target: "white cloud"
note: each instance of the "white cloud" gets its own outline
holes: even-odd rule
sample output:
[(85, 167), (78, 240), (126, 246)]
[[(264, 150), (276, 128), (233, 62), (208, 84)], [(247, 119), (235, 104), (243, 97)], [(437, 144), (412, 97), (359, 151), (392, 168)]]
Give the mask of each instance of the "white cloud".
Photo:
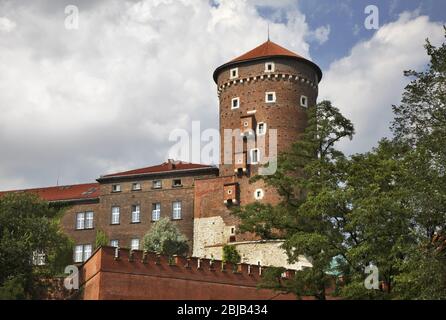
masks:
[(314, 39), (320, 44), (322, 44), (328, 41), (331, 29), (330, 30), (330, 25), (325, 25), (327, 26), (323, 26), (319, 27), (310, 33), (310, 37)]
[(16, 23), (15, 22), (11, 20), (6, 17), (0, 17), (0, 32), (11, 32), (16, 27)]
[[(55, 184), (58, 174), (62, 184), (89, 181), (106, 172), (148, 165), (163, 161), (171, 144), (168, 140), (169, 132), (175, 128), (190, 129), (192, 120), (201, 120), (201, 128), (218, 127), (218, 101), (211, 73), (216, 67), (265, 41), (267, 21), (259, 15), (252, 1), (226, 0), (215, 6), (206, 1), (185, 0), (105, 1), (79, 3), (79, 30), (64, 29), (64, 5), (51, 1), (38, 1), (15, 6), (15, 2), (0, 3), (0, 12), (21, 27), (0, 37), (0, 189), (19, 188)], [(285, 1), (287, 23), (270, 23), (271, 34), (274, 41), (304, 56), (309, 56), (309, 45), (304, 41), (309, 31), (303, 15)]]
[(444, 32), (441, 24), (432, 22), (425, 16), (417, 17), (407, 12), (400, 15), (397, 21), (382, 26), (370, 40), (359, 43), (353, 47), (349, 55), (332, 63), (326, 72), (320, 86), (320, 99), (329, 99), (349, 118), (354, 122), (357, 132), (352, 142), (342, 142), (341, 147), (348, 153), (363, 152), (369, 150), (382, 137), (390, 135), (389, 125), (393, 117), (391, 105), (399, 103), (403, 89), (408, 82), (407, 78), (403, 76), (403, 70), (411, 69), (422, 70), (426, 65), (428, 58), (423, 47), (425, 39), (429, 38), (433, 44), (440, 44), (443, 38)]

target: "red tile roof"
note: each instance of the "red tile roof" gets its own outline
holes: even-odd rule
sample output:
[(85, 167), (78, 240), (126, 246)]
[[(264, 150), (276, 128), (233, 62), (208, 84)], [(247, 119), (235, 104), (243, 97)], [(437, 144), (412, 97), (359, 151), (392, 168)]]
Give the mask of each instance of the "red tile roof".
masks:
[(230, 61), (235, 62), (249, 60), (263, 57), (276, 56), (287, 56), (294, 57), (303, 58), (295, 53), (269, 40), (255, 48), (236, 58)]
[(215, 168), (214, 166), (190, 163), (170, 160), (159, 165), (158, 165), (132, 170), (104, 175), (99, 178), (108, 178), (128, 176), (135, 175), (141, 175), (157, 173), (179, 171), (197, 169), (208, 169)]
[(49, 201), (66, 201), (94, 199), (99, 197), (99, 183), (90, 183), (86, 184), (71, 185), (61, 186), (56, 186), (50, 187), (29, 189), (8, 191), (0, 192), (0, 196), (1, 196), (7, 193), (15, 193), (25, 192), (34, 193), (44, 200)]

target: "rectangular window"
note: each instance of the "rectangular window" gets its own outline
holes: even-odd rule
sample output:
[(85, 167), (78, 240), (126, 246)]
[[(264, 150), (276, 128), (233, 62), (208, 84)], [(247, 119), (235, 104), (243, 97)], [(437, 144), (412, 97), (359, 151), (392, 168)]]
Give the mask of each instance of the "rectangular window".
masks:
[(181, 179), (174, 179), (172, 185), (174, 187), (180, 187), (182, 186), (182, 182)]
[(139, 239), (135, 239), (137, 238), (131, 240), (131, 250), (139, 250)]
[(77, 245), (75, 246), (74, 255), (74, 262), (77, 263), (83, 262), (83, 245)]
[(302, 95), (300, 101), (301, 106), (303, 107), (307, 107), (308, 105), (308, 101), (307, 97)]
[(153, 188), (156, 189), (161, 189), (162, 187), (162, 180), (154, 180), (153, 183)]
[(37, 266), (41, 266), (45, 265), (45, 254), (43, 251), (37, 250), (33, 252), (33, 256), (32, 259), (33, 265)]
[(119, 224), (120, 222), (120, 207), (115, 206), (113, 207), (112, 208), (112, 215), (111, 224)]
[(230, 69), (230, 79), (233, 79), (238, 78), (238, 68), (232, 68), (234, 69)]
[(119, 247), (119, 241), (117, 240), (111, 240), (110, 242), (110, 246), (115, 247)]
[(132, 223), (139, 223), (140, 221), (140, 205), (132, 205), (132, 214), (131, 218)]
[(112, 186), (112, 192), (121, 192), (121, 185), (117, 184), (113, 185)]
[(77, 213), (76, 218), (76, 228), (77, 230), (81, 230), (85, 228), (85, 213), (81, 212), (83, 213)]
[(251, 149), (250, 154), (250, 163), (252, 164), (256, 164), (258, 163), (260, 158), (260, 154), (259, 149), (255, 148), (257, 149)]
[(275, 70), (275, 66), (273, 62), (268, 62), (266, 63), (265, 64), (265, 72), (274, 72)]
[(92, 252), (92, 245), (88, 244), (83, 246), (83, 261), (85, 261), (91, 256)]
[(133, 183), (132, 186), (132, 191), (140, 191), (141, 189), (141, 184), (139, 183)]
[(158, 221), (160, 219), (161, 207), (160, 203), (153, 203), (152, 206), (152, 221)]
[(266, 132), (266, 123), (261, 122), (257, 124), (257, 135), (264, 135)]
[(93, 229), (94, 213), (90, 211), (85, 213), (85, 229)]
[(240, 104), (240, 98), (238, 97), (234, 98), (232, 98), (231, 103), (231, 109), (235, 109), (239, 108)]
[(275, 92), (266, 92), (265, 97), (265, 102), (270, 103), (272, 103), (276, 101), (276, 96)]
[(181, 207), (181, 201), (174, 201), (172, 205), (172, 219), (177, 220), (177, 219), (181, 219), (182, 210)]

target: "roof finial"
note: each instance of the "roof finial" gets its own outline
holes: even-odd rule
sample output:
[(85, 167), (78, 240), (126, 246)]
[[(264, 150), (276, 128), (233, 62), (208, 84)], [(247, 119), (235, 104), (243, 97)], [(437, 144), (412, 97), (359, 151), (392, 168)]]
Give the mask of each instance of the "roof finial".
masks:
[(267, 40), (270, 41), (270, 36), (269, 27), (269, 23), (268, 21), (267, 34)]

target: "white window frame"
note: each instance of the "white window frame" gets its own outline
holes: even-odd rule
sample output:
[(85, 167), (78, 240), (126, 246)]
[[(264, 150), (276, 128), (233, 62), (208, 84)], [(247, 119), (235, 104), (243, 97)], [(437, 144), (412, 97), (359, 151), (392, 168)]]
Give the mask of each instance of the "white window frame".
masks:
[(76, 214), (76, 230), (84, 230), (85, 228), (85, 214), (84, 212), (80, 212)]
[(131, 241), (130, 246), (131, 250), (139, 250), (140, 248), (140, 239), (138, 238), (135, 238), (131, 239)]
[(120, 207), (118, 206), (112, 206), (111, 213), (112, 214), (111, 219), (111, 224), (115, 225), (120, 224)]
[[(264, 193), (263, 189), (259, 188), (260, 189), (256, 189), (254, 193), (254, 197), (256, 200), (260, 200), (263, 199), (264, 195)], [(260, 192), (260, 196), (259, 194)]]
[[(142, 190), (141, 183), (137, 182), (133, 183), (132, 184), (132, 191), (138, 191)], [(137, 189), (136, 186), (139, 186)]]
[(180, 220), (182, 217), (182, 202), (180, 201), (176, 201), (172, 202), (172, 219), (175, 220)]
[(119, 240), (115, 239), (111, 240), (110, 241), (110, 246), (113, 247), (119, 247)]
[[(254, 165), (259, 163), (260, 161), (260, 157), (261, 157), (260, 153), (260, 149), (259, 148), (255, 148), (250, 150), (250, 164), (253, 164)], [(254, 152), (257, 152), (257, 158), (256, 160), (258, 161), (253, 161), (253, 156)]]
[(79, 263), (83, 262), (83, 245), (76, 245), (74, 249), (74, 255), (73, 259), (75, 263)]
[(89, 258), (91, 257), (92, 251), (92, 245), (90, 244), (86, 244), (84, 245), (83, 246), (83, 256), (84, 262)]
[[(300, 105), (303, 107), (307, 108), (308, 106), (308, 97), (304, 95), (301, 95), (300, 100)], [(306, 100), (305, 101), (305, 103), (303, 103), (302, 99)]]
[[(230, 79), (235, 79), (239, 77), (238, 70), (238, 68), (233, 68), (231, 69), (230, 70)], [(235, 75), (233, 75), (233, 71), (235, 71)]]
[[(257, 135), (265, 135), (267, 131), (267, 124), (264, 122), (261, 122), (257, 123), (256, 131)], [(262, 124), (264, 127), (263, 132), (264, 133), (260, 132), (260, 125)]]
[[(265, 95), (265, 102), (268, 103), (275, 103), (276, 101), (276, 92), (266, 92)], [(273, 96), (273, 100), (269, 101), (271, 100), (268, 100), (268, 96), (271, 95)]]
[(132, 205), (131, 220), (132, 223), (139, 223), (141, 222), (140, 217), (140, 213), (141, 209), (139, 204), (134, 204), (136, 205)]
[(161, 210), (161, 203), (157, 202), (159, 203), (152, 203), (152, 211), (151, 220), (154, 221), (158, 221), (160, 220)]
[(162, 180), (153, 180), (152, 184), (152, 188), (155, 189), (161, 189), (162, 187)]
[(84, 228), (87, 229), (93, 229), (94, 227), (94, 212), (92, 211), (88, 211), (86, 212), (85, 213), (85, 217)]
[[(266, 62), (265, 64), (265, 68), (264, 72), (274, 72), (275, 70), (275, 63), (273, 62)], [(268, 71), (268, 65), (271, 65), (272, 66), (270, 71), (269, 69)]]
[(121, 192), (121, 185), (119, 184), (113, 184), (112, 187), (112, 192)]
[(38, 266), (44, 266), (46, 263), (46, 256), (44, 252), (40, 250), (37, 250), (33, 251), (32, 261), (33, 265)]
[[(236, 98), (232, 98), (231, 101), (231, 110), (238, 109), (240, 108), (240, 98), (238, 97), (234, 97)], [(234, 101), (237, 101), (237, 105), (235, 108), (234, 105)]]
[[(173, 179), (172, 182), (172, 187), (180, 187), (184, 186), (182, 184), (182, 179)], [(175, 183), (175, 181), (179, 181), (181, 183), (177, 184)]]

